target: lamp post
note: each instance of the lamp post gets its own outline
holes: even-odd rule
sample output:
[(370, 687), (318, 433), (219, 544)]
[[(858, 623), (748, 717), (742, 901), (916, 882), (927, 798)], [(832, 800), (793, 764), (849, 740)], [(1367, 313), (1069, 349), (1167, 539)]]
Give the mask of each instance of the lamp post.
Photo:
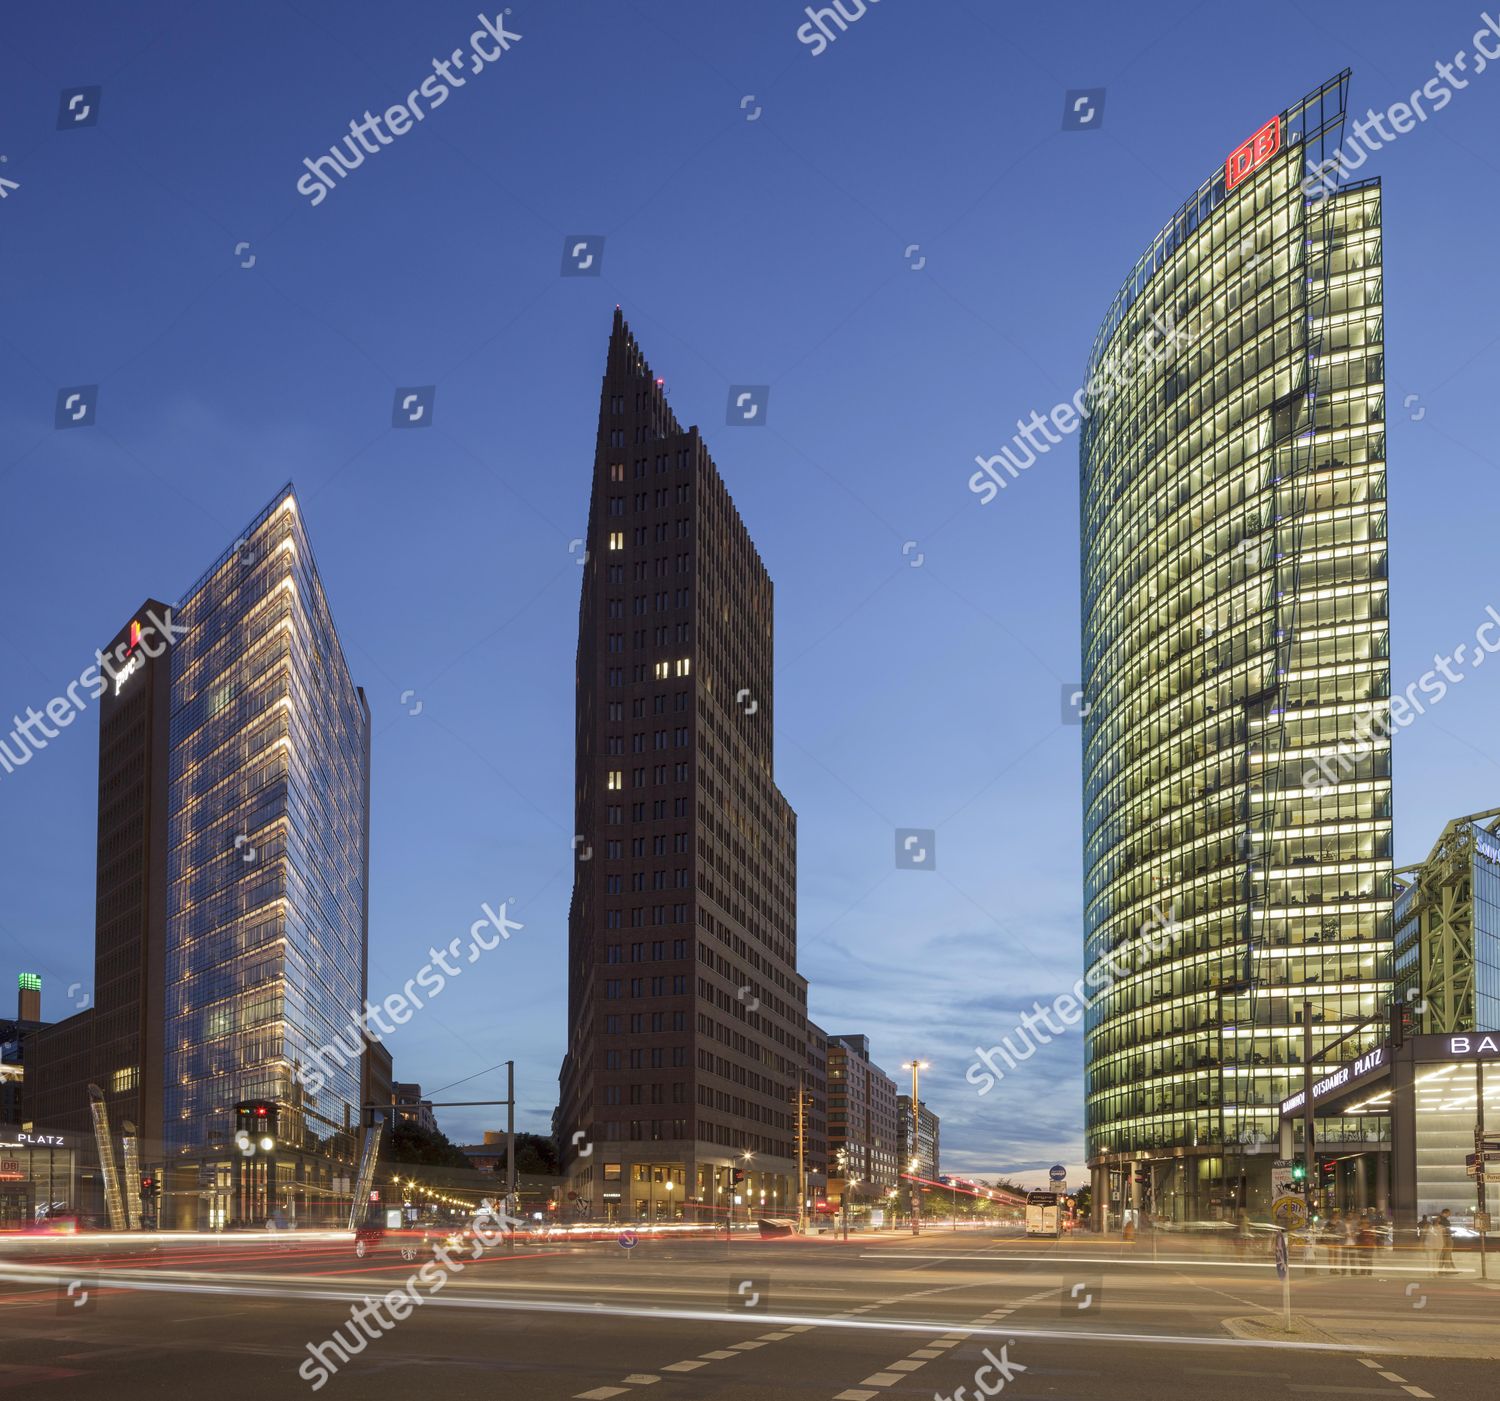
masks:
[(916, 1235), (920, 1233), (918, 1187), (916, 1179), (917, 1168), (920, 1160), (920, 1139), (919, 1070), (930, 1068), (930, 1063), (915, 1059), (903, 1063), (901, 1069), (910, 1069), (912, 1077), (912, 1132), (911, 1177), (910, 1181), (911, 1193), (911, 1232)]

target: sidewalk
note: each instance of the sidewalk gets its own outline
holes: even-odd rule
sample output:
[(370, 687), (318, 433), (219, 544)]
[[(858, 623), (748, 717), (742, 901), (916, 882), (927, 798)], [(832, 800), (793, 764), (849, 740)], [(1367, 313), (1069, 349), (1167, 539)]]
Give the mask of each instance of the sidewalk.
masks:
[(1233, 1337), (1255, 1341), (1265, 1340), (1334, 1343), (1356, 1347), (1377, 1354), (1437, 1358), (1500, 1359), (1500, 1331), (1492, 1322), (1482, 1325), (1456, 1320), (1425, 1319), (1415, 1314), (1408, 1320), (1387, 1315), (1379, 1318), (1344, 1314), (1301, 1313), (1294, 1311), (1292, 1333), (1285, 1332), (1280, 1312), (1224, 1320), (1224, 1327)]

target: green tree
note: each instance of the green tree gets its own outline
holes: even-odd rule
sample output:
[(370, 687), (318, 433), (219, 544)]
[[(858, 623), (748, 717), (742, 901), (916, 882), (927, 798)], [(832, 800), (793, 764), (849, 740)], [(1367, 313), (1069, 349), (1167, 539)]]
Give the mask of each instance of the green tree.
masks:
[(401, 1122), (396, 1124), (389, 1137), (386, 1156), (390, 1162), (412, 1166), (435, 1166), (465, 1168), (472, 1166), (469, 1160), (441, 1131), (432, 1131), (412, 1122)]

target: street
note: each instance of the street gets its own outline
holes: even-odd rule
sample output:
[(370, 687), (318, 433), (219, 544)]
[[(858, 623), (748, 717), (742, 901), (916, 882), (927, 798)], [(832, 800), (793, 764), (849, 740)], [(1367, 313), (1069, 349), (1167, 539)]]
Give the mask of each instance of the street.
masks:
[[(657, 1398), (759, 1398), (774, 1394), (829, 1401), (995, 1394), (1071, 1398), (1310, 1396), (1476, 1398), (1494, 1395), (1500, 1295), (1462, 1255), (1459, 1274), (1433, 1279), (1419, 1254), (1383, 1253), (1369, 1277), (1292, 1269), (1294, 1334), (1282, 1331), (1282, 1289), (1269, 1258), (1241, 1259), (1185, 1237), (1135, 1246), (1083, 1236), (1051, 1243), (996, 1233), (932, 1233), (829, 1238), (650, 1241), (628, 1252), (613, 1244), (499, 1247), (440, 1270), (429, 1258), (403, 1262), (395, 1250), (358, 1260), (346, 1238), (275, 1241), (250, 1236), (145, 1245), (73, 1237), (0, 1246), (0, 1389), (53, 1384), (45, 1394), (130, 1400), (204, 1390), (230, 1398), (324, 1394), (396, 1398), (425, 1383), (449, 1396), (605, 1400), (647, 1392)], [(424, 1264), (441, 1287), (414, 1284), (421, 1301), (401, 1320), (392, 1306), (359, 1334), (349, 1312), (404, 1286)]]

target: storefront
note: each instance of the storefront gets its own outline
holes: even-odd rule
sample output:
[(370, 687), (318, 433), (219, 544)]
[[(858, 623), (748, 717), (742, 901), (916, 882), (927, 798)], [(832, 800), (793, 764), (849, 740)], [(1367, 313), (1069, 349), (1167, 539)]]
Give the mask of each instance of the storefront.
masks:
[(23, 1131), (14, 1126), (0, 1125), (0, 1231), (16, 1231), (30, 1228), (47, 1219), (78, 1218), (81, 1224), (94, 1224), (102, 1209), (102, 1190), (95, 1165), (92, 1141), (84, 1135), (48, 1132), (43, 1128)]
[[(1316, 1167), (1314, 1187), (1324, 1208), (1375, 1209), (1404, 1226), (1446, 1209), (1467, 1225), (1480, 1205), (1476, 1179), (1467, 1172), (1466, 1159), (1476, 1152), (1476, 1130), (1483, 1126), (1488, 1139), (1500, 1138), (1500, 1033), (1469, 1032), (1409, 1037), (1401, 1047), (1384, 1046), (1344, 1064), (1312, 1085)], [(1305, 1109), (1301, 1091), (1281, 1102), (1283, 1158), (1301, 1153), (1299, 1128)], [(1364, 1121), (1373, 1126), (1359, 1143), (1350, 1143), (1343, 1134), (1325, 1135), (1325, 1125)], [(1490, 1177), (1500, 1183), (1500, 1163)], [(1388, 1136), (1375, 1126), (1388, 1123)]]

